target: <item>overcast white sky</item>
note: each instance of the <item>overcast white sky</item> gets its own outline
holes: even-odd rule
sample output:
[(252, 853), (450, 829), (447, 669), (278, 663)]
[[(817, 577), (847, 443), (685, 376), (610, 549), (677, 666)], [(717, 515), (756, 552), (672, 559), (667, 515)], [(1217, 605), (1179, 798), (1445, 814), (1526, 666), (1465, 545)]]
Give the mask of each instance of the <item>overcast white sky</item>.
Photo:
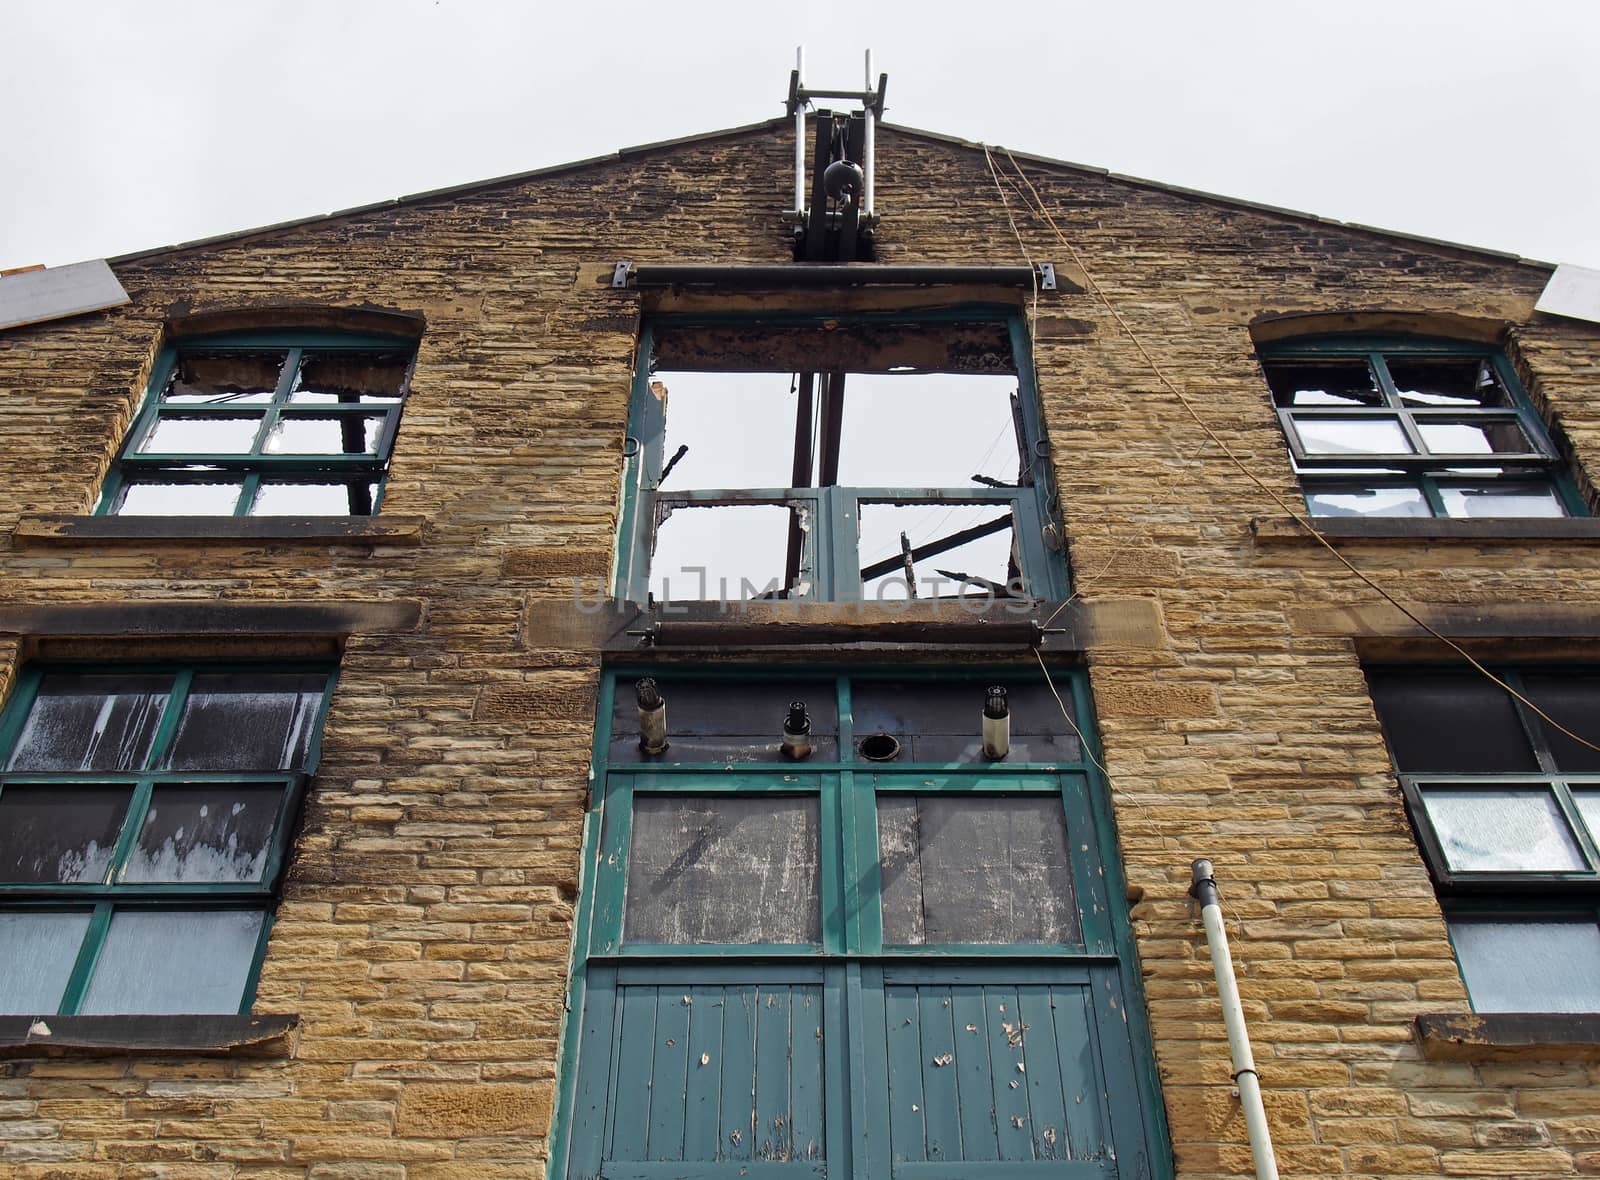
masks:
[(0, 0), (0, 108), (5, 112), (0, 191), (0, 267), (109, 256), (609, 152), (618, 148), (779, 115), (796, 44), (806, 44), (810, 84), (858, 86), (866, 46), (889, 77), (889, 120), (1228, 195), (1559, 261), (1600, 267), (1600, 129), (1600, 4), (1592, 0), (1337, 0), (1154, 0), (1113, 5), (1072, 1), (760, 4), (754, 0), (552, 3), (475, 0), (138, 0)]

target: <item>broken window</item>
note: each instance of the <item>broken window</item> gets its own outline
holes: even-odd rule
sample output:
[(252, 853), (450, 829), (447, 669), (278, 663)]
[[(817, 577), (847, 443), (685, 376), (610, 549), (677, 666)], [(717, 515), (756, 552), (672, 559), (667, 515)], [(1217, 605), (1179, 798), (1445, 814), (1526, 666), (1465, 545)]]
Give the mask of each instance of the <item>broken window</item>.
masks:
[[(1115, 865), (1106, 795), (1081, 739), (1087, 689), (1080, 675), (1057, 676), (1060, 699), (1036, 672), (1003, 675), (1013, 738), (1003, 759), (983, 755), (980, 733), (991, 680), (796, 672), (723, 678), (658, 668), (644, 698), (665, 712), (665, 749), (643, 749), (637, 676), (606, 674), (591, 838), (581, 892), (593, 902), (579, 922), (560, 1127), (551, 1176), (889, 1175), (931, 1164), (930, 1174), (980, 1178), (1036, 1168), (1134, 1176), (1153, 1151), (1133, 1044), (1143, 1013), (1126, 999), (1137, 985)], [(800, 758), (788, 738), (800, 725), (810, 737)]]
[(1600, 1012), (1600, 772), (1600, 676), (1588, 669), (1529, 666), (1492, 669), (1514, 692), (1508, 692), (1474, 668), (1375, 667), (1368, 669), (1369, 683), (1417, 836), (1433, 875), (1459, 966), (1473, 1007), (1480, 1012)]
[(1312, 516), (1487, 517), (1550, 517), (1585, 513), (1542, 423), (1523, 394), (1503, 354), (1481, 346), (1423, 339), (1374, 340), (1338, 337), (1276, 344), (1262, 354), (1263, 367)]
[(274, 333), (247, 338), (217, 338), (165, 350), (156, 366), (149, 393), (106, 480), (98, 512), (115, 515), (322, 516), (376, 514), (413, 362), (412, 343), (380, 338)]
[(315, 752), (332, 676), (327, 669), (173, 667), (133, 671), (96, 671), (64, 666), (26, 668), (0, 724), (0, 1014), (236, 1013), (248, 1009), (291, 827)]
[(647, 326), (633, 404), (619, 593), (638, 600), (783, 598), (829, 600), (972, 597), (1047, 597), (1062, 593), (1064, 579), (1043, 545), (1044, 510), (1050, 500), (1042, 434), (1027, 366), (1015, 360), (1022, 325), (1003, 315), (978, 313), (915, 321), (870, 316), (738, 322), (662, 317)]

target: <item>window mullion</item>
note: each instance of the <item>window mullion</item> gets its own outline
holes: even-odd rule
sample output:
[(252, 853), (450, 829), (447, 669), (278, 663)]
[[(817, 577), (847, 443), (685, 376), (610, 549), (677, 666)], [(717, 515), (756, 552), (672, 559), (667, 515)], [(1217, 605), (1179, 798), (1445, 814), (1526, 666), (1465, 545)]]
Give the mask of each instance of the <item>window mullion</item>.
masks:
[(1425, 473), (1418, 476), (1420, 487), (1433, 516), (1443, 518), (1448, 518), (1449, 514), (1441, 493), (1436, 477)]
[(82, 942), (59, 1007), (60, 1015), (78, 1014), (109, 930), (113, 906), (110, 901), (101, 901), (95, 906), (91, 920)]
[(168, 700), (155, 736), (151, 744), (148, 767), (153, 769), (162, 765), (165, 760), (169, 747), (176, 734), (180, 717), (186, 705), (194, 674), (193, 668), (185, 667), (176, 672), (172, 687), (169, 691)]
[(1509, 694), (1514, 712), (1536, 759), (1540, 772), (1547, 776), (1556, 774), (1559, 770), (1541, 725), (1537, 723), (1535, 715), (1526, 696), (1526, 688), (1519, 670), (1501, 668), (1493, 671), (1513, 691)]

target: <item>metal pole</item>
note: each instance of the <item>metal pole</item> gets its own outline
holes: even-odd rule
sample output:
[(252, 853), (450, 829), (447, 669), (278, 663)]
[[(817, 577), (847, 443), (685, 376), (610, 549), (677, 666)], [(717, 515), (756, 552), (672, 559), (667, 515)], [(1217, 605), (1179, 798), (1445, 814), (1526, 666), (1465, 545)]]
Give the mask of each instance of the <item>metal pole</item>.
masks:
[(869, 94), (865, 104), (865, 115), (862, 162), (864, 178), (861, 210), (864, 216), (871, 217), (874, 211), (875, 179), (874, 165), (875, 161), (875, 140), (876, 112), (874, 107), (872, 61), (872, 51), (868, 48), (865, 53), (865, 91)]
[(797, 216), (803, 220), (805, 211), (805, 143), (806, 121), (804, 93), (804, 46), (796, 46), (796, 70), (798, 82), (796, 90), (795, 129), (795, 200), (794, 209)]
[(1238, 1090), (1254, 1161), (1257, 1180), (1279, 1180), (1268, 1125), (1222, 917), (1212, 862), (1204, 858), (1193, 861), (1190, 895), (1200, 901), (1202, 918), (1208, 941), (1232, 1058), (1233, 1078)]

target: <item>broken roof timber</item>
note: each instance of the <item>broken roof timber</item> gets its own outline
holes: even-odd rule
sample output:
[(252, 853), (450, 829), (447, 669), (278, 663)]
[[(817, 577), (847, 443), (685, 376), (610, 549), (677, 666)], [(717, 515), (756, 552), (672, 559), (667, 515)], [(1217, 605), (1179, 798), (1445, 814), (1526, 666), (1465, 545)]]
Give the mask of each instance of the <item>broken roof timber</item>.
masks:
[[(326, 213), (306, 216), (116, 256), (107, 261), (115, 265), (167, 254), (237, 241), (270, 233), (427, 202), (560, 175), (676, 147), (713, 142), (763, 130), (788, 130), (792, 125), (788, 117), (779, 117), (724, 129), (659, 140), (569, 162), (415, 193)], [(896, 124), (881, 123), (882, 130), (974, 151), (999, 150), (1018, 161), (1064, 170), (1222, 207), (1240, 209), (1433, 248), (1445, 249), (1553, 272), (1556, 264), (1488, 248), (1355, 222), (1348, 222), (1298, 210), (1114, 172), (1107, 169)]]

